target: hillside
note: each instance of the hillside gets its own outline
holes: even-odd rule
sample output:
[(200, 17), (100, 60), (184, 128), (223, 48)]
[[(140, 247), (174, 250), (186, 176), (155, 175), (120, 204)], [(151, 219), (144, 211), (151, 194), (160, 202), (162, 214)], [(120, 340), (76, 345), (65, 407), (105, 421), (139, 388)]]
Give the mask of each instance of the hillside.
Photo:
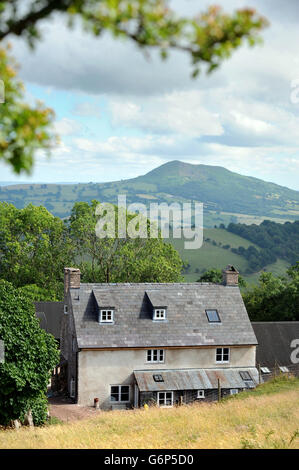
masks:
[(116, 203), (118, 194), (127, 194), (127, 203), (140, 202), (147, 204), (151, 202), (179, 202), (194, 201), (203, 202), (205, 211), (204, 220), (205, 227), (212, 227), (216, 224), (223, 223), (227, 224), (231, 222), (260, 223), (265, 217), (277, 221), (294, 220), (299, 217), (299, 192), (255, 178), (240, 175), (218, 166), (194, 165), (177, 161), (171, 161), (157, 168), (144, 175), (132, 179), (106, 183), (72, 184), (23, 184), (0, 187), (0, 200), (13, 203), (16, 207), (21, 208), (30, 203), (44, 206), (54, 214), (61, 217), (67, 217), (75, 201), (90, 201), (94, 199)]
[[(187, 266), (184, 272), (184, 277), (187, 282), (193, 282), (198, 280), (201, 274), (211, 268), (223, 269), (223, 267), (229, 264), (234, 264), (248, 283), (252, 284), (257, 282), (261, 270), (271, 272), (276, 275), (283, 275), (288, 267), (292, 264), (289, 260), (284, 258), (286, 254), (285, 245), (280, 248), (277, 244), (276, 253), (276, 260), (260, 264), (265, 259), (263, 258), (264, 248), (250, 240), (225, 229), (217, 228), (212, 228), (208, 229), (204, 229), (204, 241), (202, 247), (198, 250), (186, 250), (184, 247), (184, 239), (171, 239), (171, 243), (177, 250)], [(261, 255), (260, 259), (255, 259), (248, 257), (246, 252), (249, 247), (253, 248)], [(293, 224), (286, 224), (285, 227), (290, 229), (290, 236), (292, 231), (292, 227), (298, 224), (298, 221)], [(290, 239), (293, 247), (296, 247), (296, 235)], [(250, 229), (253, 227), (260, 227), (263, 225), (257, 226), (243, 226)], [(299, 259), (299, 254), (297, 250), (297, 256), (293, 264)], [(272, 224), (275, 226), (284, 227), (284, 225), (278, 224)]]
[(96, 412), (93, 418), (81, 421), (49, 425), (42, 428), (11, 430), (0, 430), (0, 448), (45, 449), (53, 448), (84, 449), (90, 448), (103, 449), (155, 449), (248, 448), (298, 448), (298, 424), (299, 418), (298, 379), (279, 378), (275, 381), (258, 386), (254, 391), (241, 393), (221, 402), (210, 404), (206, 403), (189, 405), (167, 409), (153, 407), (147, 410), (139, 409), (130, 411)]

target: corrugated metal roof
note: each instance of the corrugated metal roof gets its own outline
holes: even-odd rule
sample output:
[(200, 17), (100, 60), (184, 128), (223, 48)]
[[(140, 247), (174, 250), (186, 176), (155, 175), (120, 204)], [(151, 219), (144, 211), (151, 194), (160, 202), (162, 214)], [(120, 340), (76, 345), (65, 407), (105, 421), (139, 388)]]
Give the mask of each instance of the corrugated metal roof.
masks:
[[(253, 388), (258, 382), (258, 372), (256, 368), (224, 368), (222, 369), (189, 369), (167, 370), (156, 370), (134, 371), (137, 384), (140, 391), (179, 390), (217, 389), (219, 378), (221, 388)], [(240, 373), (247, 371), (253, 379), (253, 383), (249, 384), (242, 380)], [(159, 374), (163, 377), (163, 382), (156, 382), (153, 376)]]
[(270, 367), (271, 368), (278, 364), (282, 366), (288, 366), (291, 362), (291, 355), (294, 349), (290, 346), (293, 340), (299, 338), (299, 321), (287, 321), (285, 322), (252, 322), (252, 326), (258, 341), (258, 345), (256, 355), (256, 362), (262, 366)]

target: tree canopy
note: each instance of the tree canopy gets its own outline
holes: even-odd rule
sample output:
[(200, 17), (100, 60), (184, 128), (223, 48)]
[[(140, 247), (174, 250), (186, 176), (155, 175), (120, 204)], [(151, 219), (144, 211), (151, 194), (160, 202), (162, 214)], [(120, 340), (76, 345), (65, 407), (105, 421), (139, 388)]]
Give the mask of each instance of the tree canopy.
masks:
[(259, 280), (259, 284), (247, 290), (243, 297), (251, 321), (299, 321), (299, 261), (295, 265), (289, 268), (284, 276), (275, 276), (270, 272), (261, 273)]
[(12, 204), (0, 203), (0, 277), (12, 283), (17, 287), (28, 285), (36, 285), (35, 292), (38, 298), (57, 300), (63, 293), (63, 268), (71, 262), (73, 250), (70, 241), (67, 228), (61, 219), (55, 217), (44, 208), (29, 205), (23, 209), (17, 209)]
[[(105, 211), (100, 215), (96, 216), (96, 208), (102, 205), (94, 199), (90, 204), (83, 202), (76, 203), (73, 208), (70, 219), (70, 235), (75, 248), (76, 260), (82, 272), (84, 282), (176, 282), (181, 280), (182, 260), (171, 244), (164, 242), (160, 235), (156, 238), (150, 238), (150, 226), (149, 221), (145, 219), (147, 238), (135, 237), (120, 238), (118, 228), (113, 237), (98, 238), (95, 228), (98, 222), (105, 217)], [(125, 212), (125, 224), (126, 228), (135, 221), (138, 226), (136, 215)], [(116, 227), (118, 227), (118, 219), (119, 215), (118, 208), (114, 206)]]
[(203, 64), (206, 64), (208, 72), (213, 71), (246, 40), (251, 46), (260, 41), (260, 33), (268, 22), (253, 9), (245, 8), (226, 15), (219, 7), (213, 6), (192, 18), (178, 16), (169, 6), (167, 0), (31, 0), (27, 2), (21, 0), (0, 1), (0, 78), (5, 84), (5, 103), (0, 105), (0, 157), (18, 173), (31, 171), (37, 150), (43, 148), (50, 150), (57, 140), (52, 126), (54, 117), (53, 111), (38, 103), (33, 107), (25, 103), (22, 82), (16, 78), (16, 66), (3, 42), (8, 38), (15, 36), (23, 37), (33, 47), (41, 36), (39, 23), (57, 12), (65, 18), (70, 27), (76, 19), (80, 19), (86, 32), (99, 37), (104, 31), (108, 31), (116, 38), (127, 38), (143, 49), (158, 48), (165, 59), (170, 49), (183, 51), (190, 56), (194, 78), (198, 74)]

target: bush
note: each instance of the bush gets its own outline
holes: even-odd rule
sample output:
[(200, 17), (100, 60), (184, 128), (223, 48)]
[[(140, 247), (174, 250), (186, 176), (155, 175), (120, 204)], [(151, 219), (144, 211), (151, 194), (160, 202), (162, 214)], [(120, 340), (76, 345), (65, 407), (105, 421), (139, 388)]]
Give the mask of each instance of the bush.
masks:
[(42, 330), (36, 317), (31, 295), (25, 294), (21, 289), (17, 289), (8, 282), (0, 280), (0, 337), (5, 343), (5, 362), (0, 365), (0, 425), (6, 425), (12, 420), (20, 419), (22, 422), (26, 413), (31, 409), (35, 424), (42, 424), (46, 419), (47, 414), (46, 403), (46, 392), (49, 379), (51, 375), (51, 371), (59, 361), (59, 352), (54, 337)]

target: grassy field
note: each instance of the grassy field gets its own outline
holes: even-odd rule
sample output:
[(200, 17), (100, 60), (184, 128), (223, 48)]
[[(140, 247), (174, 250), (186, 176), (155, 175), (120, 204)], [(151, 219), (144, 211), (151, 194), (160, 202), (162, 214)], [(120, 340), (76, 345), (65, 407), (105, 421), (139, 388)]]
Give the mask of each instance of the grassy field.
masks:
[(205, 448), (299, 448), (299, 379), (288, 379), (283, 377), (259, 386), (254, 391), (242, 393), (224, 400), (220, 403), (196, 404), (167, 409), (153, 408), (129, 411), (99, 412), (96, 417), (88, 420), (71, 423), (58, 424), (32, 429), (24, 427), (18, 430), (0, 430), (0, 448), (82, 448), (127, 449), (131, 448), (170, 449), (186, 448), (190, 449)]

